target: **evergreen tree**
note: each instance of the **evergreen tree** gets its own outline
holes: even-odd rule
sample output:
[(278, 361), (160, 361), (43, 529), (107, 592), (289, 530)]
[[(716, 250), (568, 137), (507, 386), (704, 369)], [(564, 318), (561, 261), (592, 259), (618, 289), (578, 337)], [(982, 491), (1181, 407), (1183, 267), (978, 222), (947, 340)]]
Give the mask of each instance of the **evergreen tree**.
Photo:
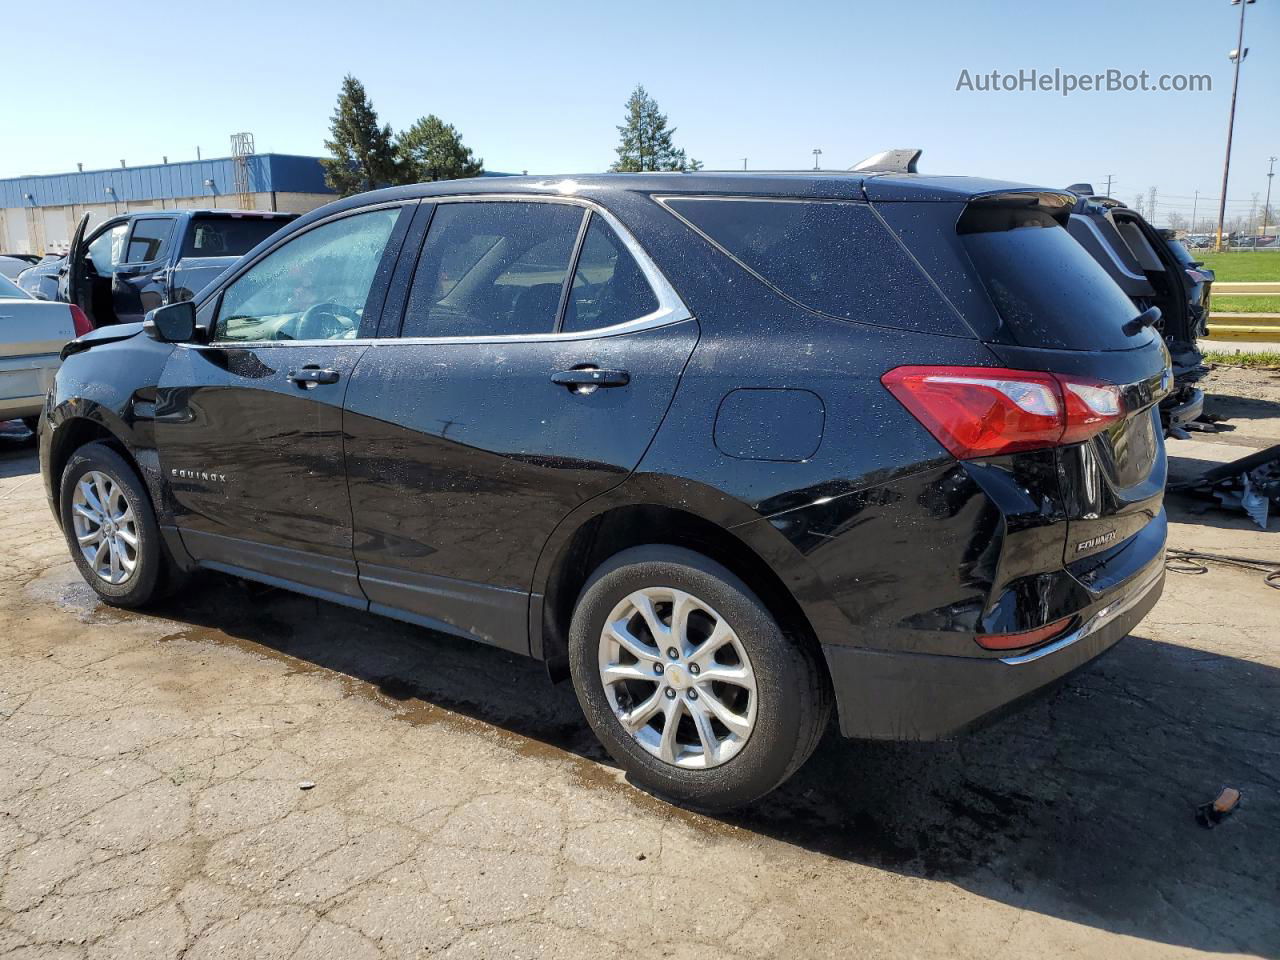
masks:
[(686, 152), (673, 145), (674, 129), (667, 126), (667, 117), (661, 113), (657, 102), (649, 96), (642, 85), (637, 85), (626, 104), (627, 115), (625, 124), (618, 126), (621, 141), (616, 149), (618, 159), (610, 168), (616, 172), (670, 171), (699, 170), (703, 164), (687, 157)]
[(483, 172), (483, 159), (473, 157), (472, 151), (464, 145), (456, 128), (432, 114), (420, 118), (407, 130), (400, 134), (396, 143), (396, 153), (405, 182), (421, 182), (474, 177)]
[(400, 180), (390, 125), (379, 125), (378, 117), (360, 81), (349, 73), (344, 79), (336, 107), (331, 119), (331, 139), (324, 142), (332, 157), (322, 159), (326, 183), (343, 197), (396, 183)]

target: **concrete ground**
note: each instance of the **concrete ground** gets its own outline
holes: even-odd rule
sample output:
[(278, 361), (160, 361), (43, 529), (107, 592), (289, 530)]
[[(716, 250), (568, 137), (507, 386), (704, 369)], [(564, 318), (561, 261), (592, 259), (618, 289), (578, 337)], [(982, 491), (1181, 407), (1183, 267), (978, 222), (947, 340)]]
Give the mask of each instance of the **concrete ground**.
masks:
[[(596, 957), (944, 957), (1280, 955), (1280, 596), (1254, 571), (1213, 565), (1202, 576), (1170, 575), (1163, 599), (1133, 636), (1040, 701), (983, 732), (946, 744), (852, 744), (828, 737), (807, 767), (781, 790), (741, 815), (713, 818), (677, 810), (630, 787), (594, 743), (567, 686), (549, 687), (538, 664), (458, 640), (208, 574), (180, 599), (142, 615), (102, 607), (78, 577), (43, 500), (33, 448), (16, 428), (0, 439), (0, 831), (0, 956), (8, 958), (203, 958)], [(1280, 386), (1261, 375), (1215, 372), (1210, 409), (1229, 412), (1235, 429), (1170, 445), (1172, 469), (1183, 474), (1280, 440)], [(1172, 546), (1280, 560), (1275, 533), (1191, 499), (1170, 497)], [(1197, 826), (1193, 810), (1226, 784), (1244, 791), (1240, 810), (1213, 831)]]

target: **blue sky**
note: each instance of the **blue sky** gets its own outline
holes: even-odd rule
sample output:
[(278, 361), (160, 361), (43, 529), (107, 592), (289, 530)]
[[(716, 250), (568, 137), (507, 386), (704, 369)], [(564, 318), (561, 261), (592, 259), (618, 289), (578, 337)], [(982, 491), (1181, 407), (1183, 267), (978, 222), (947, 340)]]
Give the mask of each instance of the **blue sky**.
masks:
[[(381, 117), (400, 130), (427, 112), (453, 122), (490, 169), (544, 173), (602, 170), (611, 162), (624, 102), (635, 83), (643, 82), (678, 129), (676, 141), (710, 168), (806, 168), (818, 146), (825, 166), (845, 167), (886, 146), (923, 146), (925, 171), (983, 175), (1058, 186), (1115, 175), (1114, 194), (1127, 201), (1156, 185), (1162, 210), (1191, 211), (1193, 190), (1215, 199), (1220, 182), (1238, 8), (1223, 0), (1088, 0), (1066, 4), (967, 2), (722, 2), (543, 2), (538, 4), (237, 0), (208, 4), (63, 0), (52, 8), (22, 3), (7, 11), (0, 177), (110, 166), (193, 158), (198, 144), (206, 157), (227, 155), (232, 131), (253, 131), (258, 150), (320, 154), (341, 77), (351, 71), (363, 81)], [(1280, 154), (1280, 0), (1261, 0), (1249, 7), (1229, 201), (1239, 210), (1266, 187), (1266, 157)], [(955, 90), (960, 71), (1055, 69), (1078, 72), (1210, 73), (1213, 90), (1201, 93), (980, 93)], [(23, 103), (13, 93), (25, 87), (34, 95)]]

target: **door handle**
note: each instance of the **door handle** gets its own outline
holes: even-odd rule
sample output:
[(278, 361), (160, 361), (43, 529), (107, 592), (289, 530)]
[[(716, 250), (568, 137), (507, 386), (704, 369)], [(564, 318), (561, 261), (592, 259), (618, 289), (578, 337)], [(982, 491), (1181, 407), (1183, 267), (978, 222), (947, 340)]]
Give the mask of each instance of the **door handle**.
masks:
[(572, 392), (580, 394), (594, 393), (596, 388), (620, 387), (628, 385), (630, 381), (629, 373), (624, 370), (611, 370), (592, 367), (581, 367), (558, 372), (552, 375), (551, 380), (555, 384), (565, 386)]
[(287, 375), (288, 380), (301, 386), (308, 387), (318, 384), (332, 384), (339, 381), (339, 372), (332, 369), (322, 369), (312, 365), (297, 369), (291, 369)]

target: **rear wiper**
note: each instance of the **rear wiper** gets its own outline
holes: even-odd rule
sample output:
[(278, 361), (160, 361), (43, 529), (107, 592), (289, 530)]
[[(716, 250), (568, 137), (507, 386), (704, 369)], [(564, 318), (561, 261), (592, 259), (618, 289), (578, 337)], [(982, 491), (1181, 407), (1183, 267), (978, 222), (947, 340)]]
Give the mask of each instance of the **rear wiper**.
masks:
[(1154, 327), (1162, 317), (1160, 309), (1156, 306), (1152, 306), (1124, 325), (1123, 330), (1125, 334), (1131, 336), (1136, 334), (1146, 327)]

